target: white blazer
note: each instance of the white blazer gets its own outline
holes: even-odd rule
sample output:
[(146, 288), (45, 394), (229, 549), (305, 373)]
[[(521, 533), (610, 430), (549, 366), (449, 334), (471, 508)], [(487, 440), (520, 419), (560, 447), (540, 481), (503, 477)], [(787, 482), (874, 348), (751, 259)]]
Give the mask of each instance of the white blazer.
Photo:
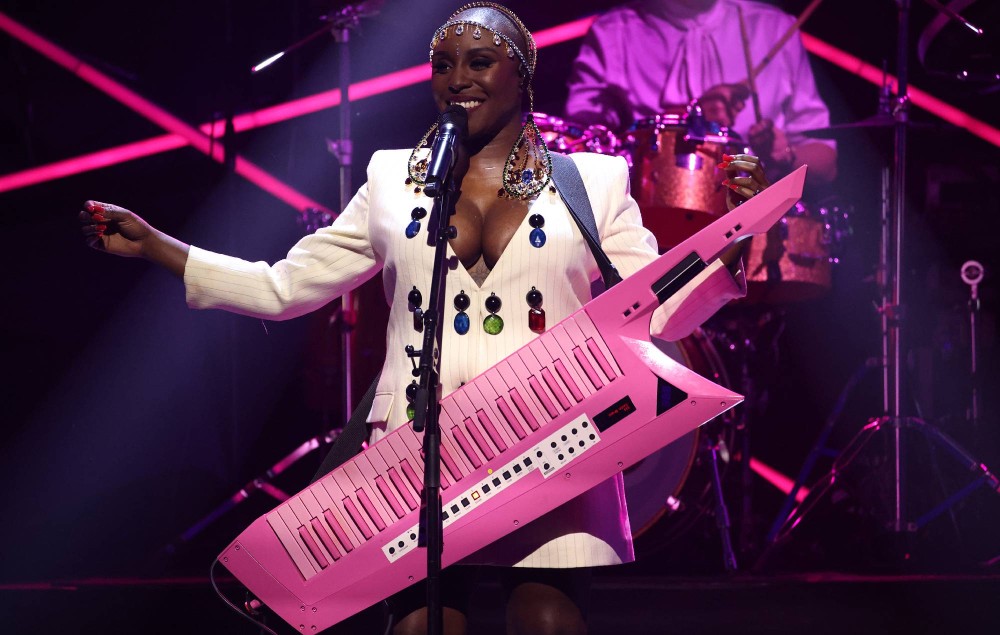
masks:
[[(432, 200), (405, 183), (409, 150), (376, 151), (368, 167), (368, 180), (333, 224), (299, 240), (284, 259), (274, 264), (253, 263), (191, 247), (184, 274), (187, 302), (191, 308), (217, 308), (260, 318), (286, 320), (315, 310), (382, 271), (386, 300), (391, 305), (386, 340), (386, 358), (369, 419), (372, 443), (407, 422), (405, 388), (411, 381), (411, 362), (404, 351), (406, 345), (421, 346), (423, 335), (415, 330), (407, 296), (414, 286), (421, 291), (426, 309), (434, 251), (426, 236)], [(591, 283), (601, 278), (595, 260), (559, 195), (546, 189), (530, 204), (529, 214), (543, 215), (546, 243), (539, 249), (530, 244), (527, 216), (480, 288), (448, 248), (450, 268), (446, 284), (441, 373), (442, 395), (447, 395), (537, 336), (528, 328), (527, 292), (535, 286), (542, 294), (547, 327), (557, 323), (591, 300)], [(486, 563), (536, 567), (571, 567), (613, 564), (634, 560), (620, 474), (480, 552), (469, 560)], [(628, 166), (623, 158), (584, 153), (570, 155), (579, 168), (592, 205), (603, 249), (625, 278), (658, 256), (654, 238), (642, 225), (638, 207), (629, 194)], [(662, 314), (653, 322), (666, 340), (684, 337), (730, 299), (744, 290), (717, 261), (698, 277), (715, 277), (716, 298), (693, 311), (684, 311), (683, 324)], [(484, 332), (485, 301), (492, 293), (500, 298), (504, 329), (493, 336)], [(454, 297), (463, 291), (470, 297), (470, 330), (462, 336), (454, 330)], [(416, 238), (407, 238), (405, 232), (415, 206), (429, 211)]]

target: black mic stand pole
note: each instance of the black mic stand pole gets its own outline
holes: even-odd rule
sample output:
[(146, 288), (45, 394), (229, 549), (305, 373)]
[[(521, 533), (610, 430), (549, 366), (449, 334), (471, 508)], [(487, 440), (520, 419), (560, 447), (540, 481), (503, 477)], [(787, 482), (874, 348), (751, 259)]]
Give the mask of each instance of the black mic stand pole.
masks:
[(432, 635), (443, 635), (443, 609), (440, 596), (443, 542), (442, 509), (440, 491), (440, 437), (439, 418), (440, 406), (439, 365), (441, 358), (441, 317), (444, 311), (444, 286), (447, 274), (446, 248), (449, 240), (457, 235), (456, 229), (449, 224), (460, 192), (450, 170), (435, 194), (429, 227), (435, 248), (429, 304), (423, 315), (423, 340), (420, 352), (407, 347), (408, 356), (420, 358), (413, 373), (419, 377), (418, 388), (414, 401), (415, 412), (413, 423), (415, 432), (424, 432), (423, 444), (424, 456), (424, 486), (422, 491), (418, 546), (427, 548), (427, 634)]

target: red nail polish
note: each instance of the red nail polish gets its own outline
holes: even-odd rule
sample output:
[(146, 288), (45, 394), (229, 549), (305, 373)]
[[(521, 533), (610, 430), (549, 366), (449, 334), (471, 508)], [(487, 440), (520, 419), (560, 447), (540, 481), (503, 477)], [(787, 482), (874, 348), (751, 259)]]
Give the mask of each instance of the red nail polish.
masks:
[(95, 213), (93, 214), (92, 215), (92, 219), (96, 222), (106, 222), (107, 220), (108, 219), (101, 214), (99, 213)]
[(103, 233), (107, 228), (107, 226), (103, 224), (98, 224), (95, 226), (99, 233)]
[(740, 186), (734, 183), (728, 183), (727, 186), (728, 187), (734, 191), (738, 191), (738, 190)]
[(730, 184), (731, 183), (729, 179), (727, 178), (728, 179), (724, 179), (722, 182), (723, 185), (728, 187)]
[(723, 154), (722, 158), (724, 162), (729, 162), (734, 161), (736, 157), (732, 155), (724, 154)]
[(729, 167), (730, 163), (730, 161), (724, 161), (720, 163), (718, 163), (716, 167), (720, 169), (725, 169)]

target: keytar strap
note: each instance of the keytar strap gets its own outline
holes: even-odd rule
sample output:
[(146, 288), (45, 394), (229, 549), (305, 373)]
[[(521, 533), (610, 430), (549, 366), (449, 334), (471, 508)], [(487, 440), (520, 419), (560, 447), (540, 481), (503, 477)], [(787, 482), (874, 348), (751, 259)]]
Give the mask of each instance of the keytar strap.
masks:
[(622, 280), (621, 276), (600, 245), (600, 239), (593, 210), (579, 170), (575, 162), (568, 155), (550, 153), (553, 168), (552, 179), (556, 188), (578, 226), (593, 254), (604, 281), (605, 289), (610, 288)]
[(372, 383), (331, 447), (311, 482), (314, 482), (335, 469), (361, 452), (363, 443), (368, 439), (369, 431), (367, 423), (367, 419), (372, 407), (380, 374), (375, 377)]

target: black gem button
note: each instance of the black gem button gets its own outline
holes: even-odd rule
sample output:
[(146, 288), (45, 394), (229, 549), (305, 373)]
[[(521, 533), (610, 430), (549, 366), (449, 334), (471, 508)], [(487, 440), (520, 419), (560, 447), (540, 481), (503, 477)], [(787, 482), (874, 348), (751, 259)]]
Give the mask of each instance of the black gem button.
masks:
[(411, 219), (415, 220), (419, 220), (425, 217), (427, 214), (426, 210), (422, 207), (415, 207), (411, 212)]
[(415, 307), (420, 307), (422, 303), (422, 295), (415, 285), (409, 292), (407, 298), (409, 304)]
[(471, 301), (468, 295), (464, 293), (464, 290), (454, 297), (454, 305), (457, 311), (463, 312), (467, 310), (471, 305)]
[(539, 214), (532, 214), (529, 218), (529, 225), (533, 228), (540, 228), (544, 226), (545, 222), (543, 216)]
[(530, 307), (535, 308), (540, 307), (543, 301), (543, 297), (541, 292), (534, 287), (532, 287), (530, 291), (526, 294), (526, 301)]
[(493, 293), (486, 299), (485, 304), (487, 310), (491, 313), (495, 313), (499, 312), (502, 306), (502, 302), (500, 298)]
[(405, 391), (406, 399), (411, 402), (414, 401), (419, 387), (415, 382), (411, 382), (411, 384), (407, 385)]

